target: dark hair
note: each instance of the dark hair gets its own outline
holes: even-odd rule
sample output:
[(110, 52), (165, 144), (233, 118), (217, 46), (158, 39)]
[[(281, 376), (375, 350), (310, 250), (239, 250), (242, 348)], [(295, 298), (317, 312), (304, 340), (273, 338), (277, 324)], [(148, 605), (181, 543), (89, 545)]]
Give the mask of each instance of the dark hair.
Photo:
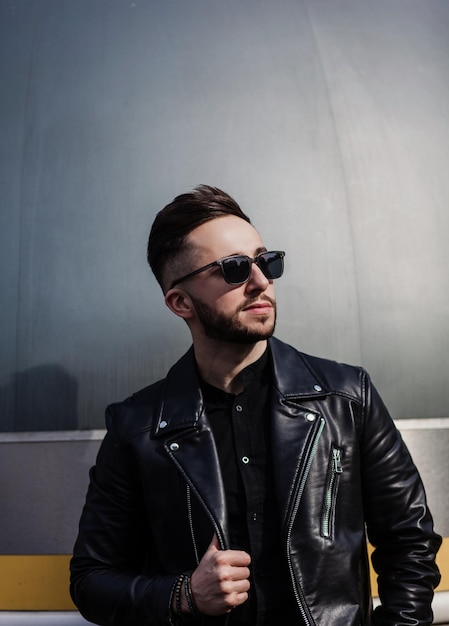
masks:
[(197, 227), (213, 219), (227, 215), (234, 215), (241, 218), (251, 224), (249, 217), (243, 213), (239, 206), (228, 194), (217, 188), (206, 185), (199, 185), (192, 192), (179, 195), (169, 204), (164, 207), (156, 216), (149, 235), (147, 251), (147, 260), (157, 280), (163, 289), (164, 271), (167, 265), (187, 249), (186, 236)]

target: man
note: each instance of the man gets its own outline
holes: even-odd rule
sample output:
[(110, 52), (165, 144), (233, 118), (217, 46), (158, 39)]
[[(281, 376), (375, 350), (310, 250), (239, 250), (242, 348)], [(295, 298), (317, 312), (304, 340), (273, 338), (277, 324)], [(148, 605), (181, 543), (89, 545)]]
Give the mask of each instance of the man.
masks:
[[(222, 191), (205, 185), (178, 197), (157, 215), (149, 237), (148, 260), (163, 290), (168, 308), (187, 323), (193, 339), (192, 349), (169, 371), (168, 376), (107, 410), (107, 431), (93, 472), (71, 565), (73, 599), (87, 619), (106, 626), (135, 626), (191, 623), (267, 626), (429, 625), (432, 621), (431, 600), (440, 575), (434, 561), (441, 539), (434, 531), (421, 480), (383, 404), (364, 370), (305, 355), (272, 337), (277, 316), (273, 281), (282, 275), (284, 251), (267, 251), (258, 233), (235, 201)], [(380, 607), (372, 612), (365, 533), (375, 548), (373, 562), (379, 576)]]

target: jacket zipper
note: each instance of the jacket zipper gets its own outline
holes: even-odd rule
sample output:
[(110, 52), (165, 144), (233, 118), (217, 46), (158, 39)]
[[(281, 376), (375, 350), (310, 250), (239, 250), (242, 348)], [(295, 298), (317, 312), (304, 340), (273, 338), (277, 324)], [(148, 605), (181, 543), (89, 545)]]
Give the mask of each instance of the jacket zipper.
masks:
[(303, 591), (295, 577), (290, 552), (291, 537), (293, 528), (293, 524), (299, 507), (300, 502), (313, 459), (315, 455), (320, 437), (325, 425), (325, 420), (321, 417), (318, 429), (314, 436), (309, 454), (306, 460), (302, 477), (298, 487), (295, 504), (290, 517), (290, 522), (287, 535), (287, 559), (291, 577), (294, 582), (293, 589), (298, 606), (304, 622), (305, 626), (313, 626), (314, 623), (306, 604)]
[(199, 562), (199, 557), (197, 545), (193, 525), (193, 520), (191, 500), (191, 490), (189, 484), (186, 485), (187, 506), (188, 512), (188, 516), (190, 531), (192, 541), (195, 555), (196, 563), (198, 566)]
[(333, 447), (332, 450), (332, 457), (330, 470), (324, 500), (324, 508), (321, 527), (322, 535), (326, 538), (331, 538), (331, 522), (334, 505), (338, 477), (343, 471), (341, 461), (341, 449)]

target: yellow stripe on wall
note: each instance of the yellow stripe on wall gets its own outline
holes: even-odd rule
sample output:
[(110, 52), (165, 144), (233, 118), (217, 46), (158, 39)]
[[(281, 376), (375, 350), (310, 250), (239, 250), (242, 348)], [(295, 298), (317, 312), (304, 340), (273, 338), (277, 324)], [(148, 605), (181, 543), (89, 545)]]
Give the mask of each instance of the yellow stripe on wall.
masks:
[(69, 581), (69, 555), (19, 555), (9, 556), (1, 555), (0, 560), (0, 610), (34, 610), (38, 611), (53, 610), (74, 610), (75, 608), (71, 600), (68, 589)]
[[(21, 610), (52, 611), (75, 610), (69, 594), (69, 565), (70, 555), (2, 555), (0, 559), (0, 610), (9, 611)], [(436, 559), (443, 577), (437, 591), (449, 591), (449, 536), (444, 541)], [(372, 570), (371, 575), (371, 582), (374, 596), (377, 588), (376, 575)]]

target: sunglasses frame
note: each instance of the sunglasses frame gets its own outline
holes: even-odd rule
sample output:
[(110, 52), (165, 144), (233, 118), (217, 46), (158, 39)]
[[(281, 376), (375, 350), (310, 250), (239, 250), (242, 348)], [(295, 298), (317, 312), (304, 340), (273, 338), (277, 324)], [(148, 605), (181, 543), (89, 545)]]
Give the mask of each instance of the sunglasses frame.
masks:
[[(219, 266), (222, 272), (223, 278), (229, 284), (236, 285), (247, 283), (251, 275), (251, 268), (254, 263), (258, 266), (266, 278), (270, 280), (275, 280), (271, 277), (266, 275), (264, 270), (260, 264), (259, 259), (265, 255), (270, 254), (278, 254), (283, 266), (283, 260), (286, 252), (274, 250), (272, 251), (264, 251), (252, 258), (246, 255), (242, 255), (236, 254), (221, 258), (187, 274), (180, 278), (173, 281), (170, 287), (170, 289), (174, 287), (181, 282), (207, 270), (215, 266)], [(242, 281), (230, 281), (227, 279), (223, 265), (226, 261), (231, 260), (236, 258), (243, 258), (248, 260), (250, 264), (248, 275), (246, 279)]]

